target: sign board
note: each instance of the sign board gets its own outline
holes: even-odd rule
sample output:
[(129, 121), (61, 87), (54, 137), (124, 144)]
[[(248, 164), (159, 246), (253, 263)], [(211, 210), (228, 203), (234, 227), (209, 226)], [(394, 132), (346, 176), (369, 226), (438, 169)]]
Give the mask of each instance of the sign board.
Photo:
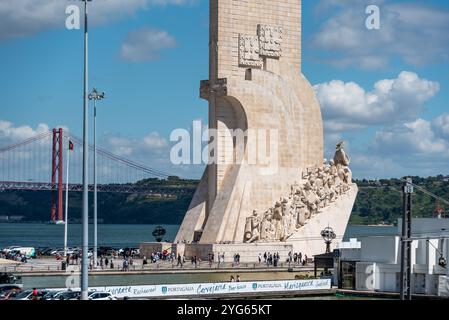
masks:
[(288, 292), (299, 291), (322, 290), (327, 290), (331, 289), (331, 279), (313, 279), (311, 280), (293, 280), (271, 281), (239, 282), (206, 283), (184, 284), (154, 285), (128, 286), (116, 286), (94, 287), (89, 288), (89, 291), (102, 291), (109, 292), (118, 298), (122, 298), (126, 297), (133, 298), (160, 297), (200, 296), (207, 296), (231, 294), (259, 293), (266, 292)]

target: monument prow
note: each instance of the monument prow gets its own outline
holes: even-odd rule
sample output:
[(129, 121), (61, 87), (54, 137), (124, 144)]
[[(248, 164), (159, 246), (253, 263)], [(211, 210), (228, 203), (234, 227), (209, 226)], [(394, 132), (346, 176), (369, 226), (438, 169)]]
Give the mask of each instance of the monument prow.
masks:
[[(313, 89), (301, 71), (301, 0), (244, 1), (210, 0), (210, 27), (209, 80), (201, 81), (200, 96), (209, 101), (209, 129), (216, 130), (216, 134), (209, 145), (211, 162), (207, 167), (176, 238), (175, 243), (185, 243), (185, 252), (177, 252), (207, 257), (219, 245), (221, 250), (244, 244), (248, 250), (280, 246), (311, 255), (323, 252), (325, 247), (319, 236), (322, 229), (330, 224), (342, 238), (357, 192), (357, 187), (352, 182), (348, 163), (328, 163), (323, 161), (323, 126), (320, 106)], [(250, 252), (245, 256), (258, 257)]]

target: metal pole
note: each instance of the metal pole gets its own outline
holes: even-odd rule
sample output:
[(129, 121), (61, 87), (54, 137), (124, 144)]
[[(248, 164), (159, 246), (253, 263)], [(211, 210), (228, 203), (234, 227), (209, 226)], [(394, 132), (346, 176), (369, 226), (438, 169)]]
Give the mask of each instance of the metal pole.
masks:
[(62, 221), (63, 219), (63, 211), (62, 213), (63, 207), (63, 132), (62, 128), (59, 128), (58, 133), (59, 140), (58, 141), (58, 221)]
[[(407, 300), (411, 300), (412, 298), (411, 278), (412, 268), (412, 260), (411, 262), (412, 257), (411, 253), (412, 241), (410, 240), (406, 242), (407, 254), (407, 261), (406, 265), (407, 273)], [(412, 225), (411, 227), (412, 218), (411, 214), (412, 210), (412, 199), (411, 190), (408, 190), (407, 195), (407, 204), (406, 202), (407, 208), (406, 212), (407, 214), (407, 238), (410, 239), (412, 234), (411, 233)], [(411, 186), (412, 179), (407, 179), (409, 183), (408, 182), (408, 186)]]
[(69, 170), (70, 146), (67, 150), (67, 158), (66, 177), (66, 185), (65, 204), (65, 216), (64, 235), (64, 257), (67, 257), (67, 252), (68, 224), (68, 199), (69, 179)]
[(404, 209), (402, 220), (401, 244), (401, 262), (400, 283), (400, 298), (401, 300), (405, 300), (405, 292), (406, 278), (405, 280), (406, 274), (405, 270), (406, 258), (406, 245), (405, 241), (406, 233), (406, 192), (405, 187), (404, 185), (403, 192), (403, 211)]
[(94, 220), (94, 238), (93, 259), (93, 263), (95, 269), (97, 266), (97, 159), (96, 138), (96, 116), (97, 112), (96, 105), (96, 99), (94, 99), (94, 170)]
[(401, 263), (400, 296), (401, 300), (411, 300), (411, 273), (412, 269), (411, 258), (411, 247), (412, 243), (411, 236), (411, 195), (413, 192), (413, 188), (412, 181), (409, 177), (403, 188), (403, 213), (401, 245)]
[(87, 0), (84, 0), (84, 55), (84, 86), (83, 109), (83, 184), (83, 194), (82, 227), (82, 257), (81, 280), (81, 300), (88, 300), (88, 7)]

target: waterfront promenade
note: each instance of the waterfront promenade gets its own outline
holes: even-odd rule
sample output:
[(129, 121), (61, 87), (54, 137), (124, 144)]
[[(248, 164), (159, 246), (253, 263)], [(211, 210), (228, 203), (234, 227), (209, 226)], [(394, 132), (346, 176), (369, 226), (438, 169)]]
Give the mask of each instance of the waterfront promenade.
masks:
[[(313, 265), (309, 264), (304, 266), (293, 263), (282, 262), (276, 268), (271, 265), (267, 266), (265, 262), (257, 263), (239, 263), (239, 264), (228, 262), (219, 264), (216, 262), (211, 264), (207, 261), (201, 261), (194, 265), (188, 260), (181, 266), (177, 266), (177, 261), (161, 260), (155, 263), (143, 264), (143, 259), (134, 259), (133, 264), (128, 266), (128, 270), (123, 270), (123, 259), (112, 259), (114, 268), (107, 267), (92, 269), (88, 270), (92, 274), (129, 273), (151, 273), (161, 271), (169, 271), (210, 272), (224, 270), (243, 270), (284, 271), (293, 270), (296, 272), (303, 272), (306, 274), (313, 272)], [(69, 264), (64, 271), (62, 265), (62, 261), (54, 258), (39, 258), (37, 259), (30, 259), (25, 263), (17, 263), (13, 261), (0, 264), (0, 272), (23, 273), (52, 273), (78, 271), (80, 270), (80, 264)]]

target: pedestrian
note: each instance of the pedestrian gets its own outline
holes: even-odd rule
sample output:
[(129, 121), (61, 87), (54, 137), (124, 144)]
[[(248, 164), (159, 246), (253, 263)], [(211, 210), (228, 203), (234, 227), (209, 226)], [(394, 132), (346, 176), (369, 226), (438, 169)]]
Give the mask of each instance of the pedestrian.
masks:
[(177, 266), (181, 266), (182, 269), (183, 264), (182, 259), (180, 254), (178, 254), (177, 261)]
[(209, 267), (212, 268), (213, 261), (214, 255), (213, 254), (209, 254)]
[(231, 275), (230, 280), (231, 282), (235, 282), (235, 279), (233, 275)]
[(37, 288), (33, 288), (32, 296), (32, 300), (37, 300), (38, 298), (38, 292)]
[(237, 277), (236, 281), (239, 282), (240, 282), (240, 276), (238, 274)]
[(145, 255), (143, 258), (142, 265), (144, 266), (148, 264), (147, 258)]
[(261, 262), (261, 253), (259, 253), (258, 258), (259, 265)]
[(129, 269), (129, 263), (127, 259), (124, 259), (123, 264), (123, 269), (121, 270), (125, 271), (128, 271)]
[(114, 265), (113, 260), (111, 260), (110, 265), (110, 269), (114, 269)]
[(107, 270), (109, 262), (109, 261), (107, 257), (105, 259), (105, 266)]
[(100, 268), (103, 269), (104, 265), (104, 261), (102, 256), (100, 259)]
[(267, 252), (265, 252), (263, 256), (265, 264), (267, 261)]

